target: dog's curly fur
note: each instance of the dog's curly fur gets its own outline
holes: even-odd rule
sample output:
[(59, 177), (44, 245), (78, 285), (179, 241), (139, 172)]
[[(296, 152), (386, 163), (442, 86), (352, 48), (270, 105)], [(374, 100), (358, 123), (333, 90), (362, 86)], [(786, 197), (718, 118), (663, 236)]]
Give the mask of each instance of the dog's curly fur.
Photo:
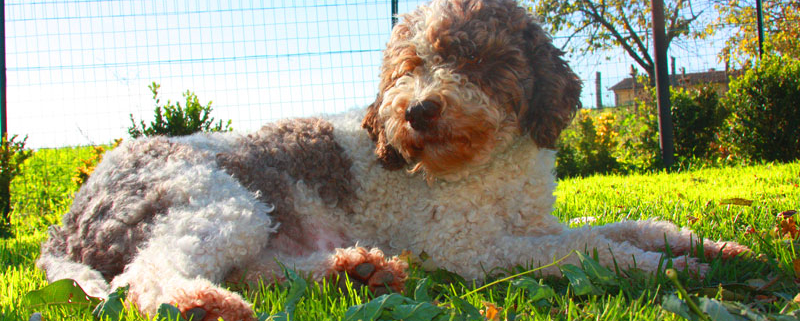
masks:
[[(383, 253), (427, 253), (432, 261), (467, 278), (480, 278), (485, 269), (526, 264), (545, 265), (573, 250), (598, 249), (601, 264), (657, 271), (667, 241), (673, 253), (686, 254), (692, 243), (702, 242), (707, 253), (731, 257), (748, 249), (742, 245), (697, 239), (687, 230), (661, 221), (632, 221), (569, 230), (551, 214), (555, 200), (554, 147), (557, 137), (579, 107), (580, 82), (542, 28), (513, 0), (436, 0), (405, 16), (394, 29), (384, 55), (377, 100), (366, 109), (332, 117), (288, 120), (266, 126), (249, 136), (235, 133), (198, 134), (180, 138), (154, 138), (129, 141), (109, 153), (77, 195), (61, 226), (52, 228), (38, 263), (50, 280), (74, 278), (92, 295), (105, 296), (115, 287), (130, 285), (128, 300), (146, 313), (154, 313), (160, 303), (176, 304), (183, 313), (209, 320), (253, 320), (249, 304), (238, 295), (217, 286), (227, 280), (253, 280), (281, 276), (279, 262), (319, 278), (345, 274), (376, 292), (402, 289), (407, 263)], [(703, 273), (708, 266), (683, 255), (674, 264)], [(557, 275), (556, 267), (542, 272)], [(565, 262), (576, 263), (574, 255)]]

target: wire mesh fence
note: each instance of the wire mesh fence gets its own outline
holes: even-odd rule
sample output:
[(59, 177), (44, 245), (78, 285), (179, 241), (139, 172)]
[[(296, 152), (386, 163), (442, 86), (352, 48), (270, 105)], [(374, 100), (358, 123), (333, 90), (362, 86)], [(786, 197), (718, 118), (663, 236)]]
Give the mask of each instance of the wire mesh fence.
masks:
[[(8, 133), (28, 136), (28, 147), (42, 149), (111, 143), (115, 138), (127, 138), (132, 118), (149, 122), (153, 117), (154, 101), (148, 85), (154, 82), (161, 84), (161, 100), (181, 101), (181, 92), (192, 90), (203, 104), (212, 101), (212, 116), (221, 120), (232, 120), (232, 126), (238, 131), (251, 131), (275, 119), (339, 112), (368, 105), (376, 96), (382, 51), (389, 38), (392, 24), (392, 0), (262, 1), (228, 0), (211, 1), (191, 0), (123, 0), (107, 1), (85, 0), (16, 0), (5, 2)], [(583, 107), (614, 106), (617, 101), (611, 87), (629, 77), (634, 63), (621, 49), (590, 55), (569, 55), (570, 64), (584, 82)], [(674, 70), (689, 73), (726, 68), (717, 57), (732, 27), (720, 26), (715, 36), (701, 40), (678, 41), (671, 44), (669, 54), (676, 58)], [(22, 176), (20, 192), (24, 193), (42, 191), (40, 181)], [(409, 12), (423, 1), (399, 1), (398, 12)], [(561, 47), (568, 37), (556, 34), (553, 41)], [(65, 161), (55, 156), (43, 162), (45, 166)], [(574, 44), (586, 39), (572, 38)], [(72, 173), (50, 173), (63, 176)]]
[[(391, 1), (354, 0), (324, 1), (214, 1), (179, 0), (165, 1), (130, 0), (110, 1), (67, 0), (6, 1), (6, 26), (9, 132), (29, 136), (28, 146), (42, 148), (109, 143), (113, 138), (126, 137), (131, 115), (138, 120), (151, 118), (154, 105), (148, 86), (152, 81), (161, 84), (161, 99), (180, 100), (182, 91), (194, 91), (202, 102), (213, 101), (213, 116), (218, 119), (232, 119), (234, 129), (245, 131), (256, 129), (264, 123), (280, 118), (338, 112), (367, 105), (375, 97), (381, 54), (391, 30)], [(619, 50), (591, 55), (570, 56), (571, 64), (585, 82), (582, 101), (585, 107), (597, 107), (599, 94), (603, 105), (614, 106), (614, 94), (609, 88), (630, 75), (632, 60)], [(691, 72), (725, 68), (716, 57), (726, 33), (718, 32), (717, 38), (674, 43), (670, 48), (670, 55), (677, 58), (677, 66)], [(400, 1), (399, 13), (410, 11), (422, 1)], [(594, 89), (598, 71), (600, 78), (600, 91)], [(556, 44), (567, 40), (557, 35)]]

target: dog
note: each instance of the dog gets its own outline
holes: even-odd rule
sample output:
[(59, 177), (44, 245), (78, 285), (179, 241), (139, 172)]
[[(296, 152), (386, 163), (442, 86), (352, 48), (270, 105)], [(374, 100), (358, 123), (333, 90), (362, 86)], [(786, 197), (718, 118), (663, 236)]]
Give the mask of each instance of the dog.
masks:
[[(703, 273), (708, 266), (687, 255), (692, 244), (702, 244), (707, 254), (731, 257), (748, 250), (744, 245), (699, 239), (688, 230), (663, 221), (629, 221), (570, 229), (551, 214), (555, 202), (554, 149), (558, 137), (577, 112), (582, 84), (544, 30), (527, 11), (512, 0), (435, 0), (400, 18), (385, 49), (376, 100), (365, 109), (332, 116), (286, 120), (268, 124), (255, 133), (201, 133), (183, 137), (157, 137), (128, 141), (108, 153), (76, 196), (61, 225), (52, 227), (37, 264), (51, 280), (73, 278), (92, 296), (107, 296), (112, 289), (129, 285), (127, 300), (145, 313), (154, 314), (161, 303), (175, 304), (185, 316), (198, 320), (255, 320), (251, 306), (239, 295), (218, 286), (227, 280), (280, 280), (282, 265), (319, 278), (344, 274), (376, 293), (402, 290), (408, 264), (396, 256), (404, 250), (428, 255), (435, 264), (469, 279), (479, 279), (487, 268), (546, 265), (574, 250), (596, 249), (602, 265), (657, 271), (668, 242), (675, 266)], [(548, 267), (542, 274), (560, 274), (558, 267)], [(577, 263), (574, 254), (563, 263)]]

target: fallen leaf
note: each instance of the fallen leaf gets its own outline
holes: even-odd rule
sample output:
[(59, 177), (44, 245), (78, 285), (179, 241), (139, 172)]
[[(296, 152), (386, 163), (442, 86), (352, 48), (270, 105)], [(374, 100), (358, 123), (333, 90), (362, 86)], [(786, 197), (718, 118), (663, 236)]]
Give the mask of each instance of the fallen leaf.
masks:
[(788, 210), (777, 214), (777, 216), (785, 219), (791, 217), (798, 212), (795, 210)]
[(595, 217), (591, 216), (582, 216), (584, 217), (579, 217), (568, 220), (570, 225), (585, 224), (593, 222), (596, 222), (597, 220)]
[(800, 259), (794, 259), (792, 262), (794, 272), (796, 277), (800, 277)]
[(687, 215), (688, 222), (691, 224), (694, 224), (699, 221), (699, 218), (689, 215)]
[(503, 309), (498, 307), (492, 303), (488, 302), (483, 302), (485, 309), (480, 311), (482, 315), (487, 319), (485, 320), (494, 321), (499, 321), (500, 316), (499, 312)]
[(789, 215), (783, 215), (787, 212), (784, 212), (777, 215), (779, 223), (777, 227), (779, 236), (789, 238), (796, 238), (800, 233), (798, 229), (797, 225), (793, 216)]
[(732, 205), (749, 206), (754, 202), (751, 200), (746, 199), (742, 198), (731, 198), (729, 199), (725, 199), (721, 201), (720, 202), (721, 205)]
[(757, 301), (761, 303), (772, 303), (777, 301), (777, 297), (776, 296), (762, 295), (757, 295), (753, 298)]

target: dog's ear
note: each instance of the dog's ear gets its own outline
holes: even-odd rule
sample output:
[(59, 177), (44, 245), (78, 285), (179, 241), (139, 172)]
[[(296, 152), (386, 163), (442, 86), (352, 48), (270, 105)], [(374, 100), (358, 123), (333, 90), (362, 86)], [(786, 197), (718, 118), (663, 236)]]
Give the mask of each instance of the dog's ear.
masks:
[(383, 123), (378, 115), (380, 106), (382, 102), (382, 95), (378, 94), (376, 100), (368, 106), (366, 114), (362, 122), (362, 126), (367, 132), (369, 136), (376, 144), (375, 153), (380, 164), (387, 170), (396, 170), (404, 168), (407, 164), (405, 160), (399, 152), (387, 142)]
[(531, 70), (528, 78), (524, 80), (522, 85), (525, 95), (520, 107), (518, 119), (521, 130), (530, 134), (535, 143), (539, 146), (545, 148), (554, 148), (559, 135), (564, 128), (568, 125), (581, 105), (579, 100), (582, 87), (582, 83), (562, 57), (564, 53), (553, 45), (550, 37), (539, 24), (529, 17), (530, 21), (523, 32), (525, 40), (524, 50)]

